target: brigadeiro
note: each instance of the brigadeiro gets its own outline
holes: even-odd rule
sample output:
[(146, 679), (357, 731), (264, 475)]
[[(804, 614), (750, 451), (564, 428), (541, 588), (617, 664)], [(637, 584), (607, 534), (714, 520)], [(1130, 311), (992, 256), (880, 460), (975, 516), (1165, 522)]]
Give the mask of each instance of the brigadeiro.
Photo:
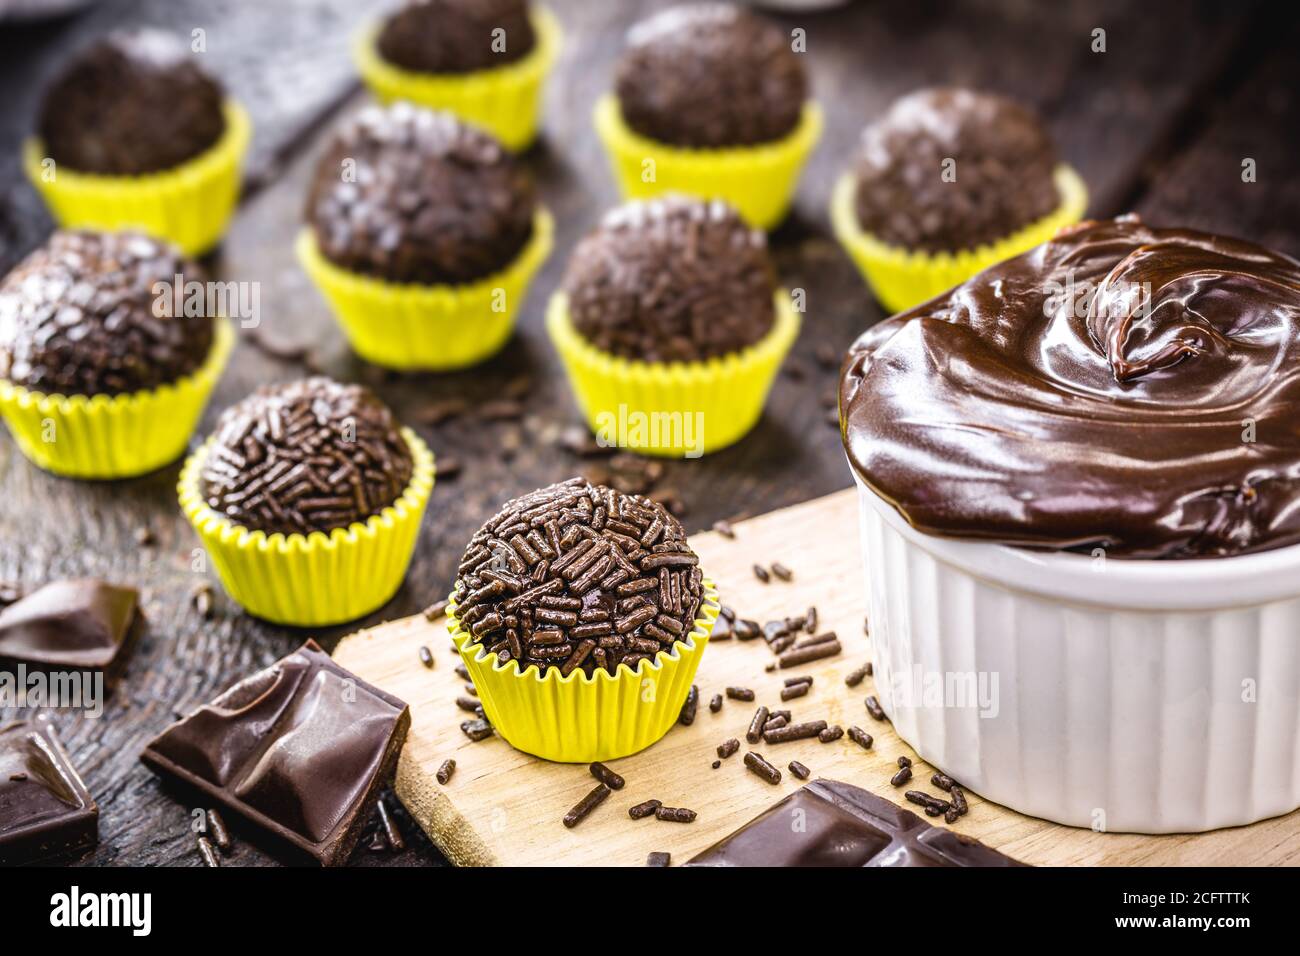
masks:
[(251, 135), (247, 116), (228, 98), (221, 84), (200, 66), (198, 58), (179, 37), (154, 29), (112, 32), (79, 51), (56, 76), (44, 94), (37, 122), (38, 141), (28, 145), (28, 171), (58, 219), (68, 226), (137, 227), (173, 241), (189, 255), (205, 251), (220, 238), (238, 192), (238, 167)]
[[(613, 94), (598, 106), (597, 123), (627, 196), (674, 191), (727, 199), (753, 224), (768, 229), (784, 216), (799, 170), (820, 133), (820, 115), (809, 99), (809, 85), (797, 34), (731, 4), (709, 3), (669, 8), (634, 26), (628, 33), (626, 50), (617, 65)], [(655, 176), (646, 179), (646, 163), (654, 163)]]
[(191, 284), (203, 289), (204, 272), (167, 244), (141, 234), (59, 230), (0, 282), (0, 407), (21, 448), (37, 464), (60, 473), (85, 477), (119, 477), (149, 471), (177, 457), (183, 450), (228, 354), (232, 333), (208, 308), (207, 299), (186, 294)]
[(441, 367), (471, 351), (480, 359), (499, 347), (510, 332), (511, 318), (533, 274), (549, 249), (551, 224), (539, 204), (530, 172), (490, 135), (447, 114), (400, 103), (365, 109), (338, 130), (318, 165), (306, 203), (307, 231), (298, 245), (305, 264), (331, 302), (358, 352), (370, 360), (396, 367)]
[[(1006, 97), (959, 88), (938, 88), (919, 90), (896, 101), (884, 115), (865, 129), (854, 168), (842, 181), (836, 195), (836, 231), (888, 307), (902, 309), (965, 279), (985, 266), (1037, 244), (1063, 226), (1078, 221), (1086, 203), (1086, 192), (1075, 174), (1061, 163), (1049, 133), (1030, 110)], [(902, 269), (910, 255), (911, 273)]]
[(609, 759), (638, 750), (659, 738), (676, 720), (718, 610), (680, 523), (657, 502), (576, 478), (512, 499), (471, 538), (459, 566), (449, 614), (454, 635), (490, 723), (515, 746), (554, 760)]
[[(401, 428), (389, 409), (367, 388), (317, 377), (262, 388), (222, 413), (213, 436), (187, 464), (181, 479), (182, 506), (206, 542), (224, 584), (237, 600), (255, 614), (286, 623), (316, 623), (354, 618), (387, 601), (404, 575), (433, 479), (432, 455), (415, 434)], [(283, 546), (273, 546), (275, 536), (283, 536)]]
[(368, 86), (384, 102), (404, 100), (429, 108), (447, 110), (491, 132), (513, 151), (527, 147), (537, 133), (543, 83), (558, 53), (561, 35), (557, 20), (543, 7), (520, 0), (412, 0), (363, 32), (354, 49), (358, 69)]
[[(600, 431), (600, 416), (622, 404), (631, 410), (659, 408), (701, 413), (710, 451), (739, 439), (759, 416), (774, 372), (798, 331), (798, 319), (787, 294), (780, 290), (764, 233), (746, 225), (734, 209), (721, 201), (704, 201), (682, 196), (667, 196), (645, 201), (633, 201), (611, 211), (573, 253), (560, 292), (552, 302), (548, 324), (592, 428)], [(651, 439), (646, 443), (629, 442), (633, 447), (655, 451)], [(672, 371), (684, 365), (689, 375)]]

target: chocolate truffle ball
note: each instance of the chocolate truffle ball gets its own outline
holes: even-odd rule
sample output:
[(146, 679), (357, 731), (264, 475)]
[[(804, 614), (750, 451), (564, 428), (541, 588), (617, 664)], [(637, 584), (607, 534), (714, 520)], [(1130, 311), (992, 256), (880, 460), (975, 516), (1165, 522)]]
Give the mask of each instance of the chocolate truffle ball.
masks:
[(716, 148), (752, 145), (782, 139), (798, 125), (809, 87), (799, 55), (793, 52), (789, 35), (767, 20), (728, 4), (702, 4), (668, 9), (633, 27), (628, 34), (628, 48), (617, 68), (615, 88), (625, 122), (636, 132), (655, 141), (682, 147)]
[(922, 89), (895, 102), (883, 118), (865, 130), (857, 168), (856, 213), (861, 228), (886, 244), (930, 252), (965, 250), (1000, 240), (1054, 211), (1061, 201), (1052, 175), (1058, 160), (1053, 143), (1036, 117), (1027, 109), (1004, 97), (955, 88)]
[(47, 89), (37, 124), (45, 152), (57, 164), (79, 172), (117, 176), (139, 175), (171, 169), (210, 149), (225, 131), (222, 87), (199, 67), (183, 42), (171, 34), (149, 29), (129, 32), (114, 32), (81, 51)]
[(493, 68), (518, 61), (534, 49), (536, 40), (526, 0), (414, 0), (386, 20), (377, 39), (378, 52), (388, 63), (415, 72), (441, 74), (465, 73)]
[(187, 308), (175, 309), (176, 276), (185, 284), (206, 279), (199, 267), (184, 260), (172, 247), (140, 234), (61, 231), (19, 264), (0, 284), (0, 377), (43, 394), (110, 396), (154, 388), (193, 373), (203, 364), (213, 344), (213, 316), (186, 314)]
[(734, 353), (758, 342), (773, 327), (776, 280), (763, 232), (748, 227), (731, 207), (719, 201), (705, 202), (675, 195), (647, 201), (634, 201), (610, 211), (597, 229), (579, 244), (570, 261), (564, 281), (571, 321), (579, 333), (600, 349), (626, 358), (655, 362), (693, 361)]
[(413, 472), (412, 454), (391, 411), (368, 389), (359, 385), (343, 385), (322, 376), (262, 388), (222, 414), (199, 474), (201, 496), (210, 507), (239, 525), (270, 534), (325, 532), (364, 521), (396, 502), (408, 486)]
[(518, 660), (521, 670), (535, 664), (543, 671), (556, 666), (566, 675), (578, 668), (590, 676), (597, 667), (614, 673), (622, 662), (633, 669), (690, 633), (703, 597), (702, 575), (681, 524), (658, 503), (574, 478), (512, 500), (473, 536), (460, 563), (454, 595), (458, 620), (476, 642), (505, 660)]
[(366, 108), (340, 130), (321, 160), (309, 196), (306, 215), (323, 256), (344, 269), (393, 282), (431, 285), (466, 283), (489, 276), (512, 262), (530, 238), (536, 204), (534, 183), (526, 170), (495, 139), (445, 112), (431, 112), (400, 101), (387, 108)]

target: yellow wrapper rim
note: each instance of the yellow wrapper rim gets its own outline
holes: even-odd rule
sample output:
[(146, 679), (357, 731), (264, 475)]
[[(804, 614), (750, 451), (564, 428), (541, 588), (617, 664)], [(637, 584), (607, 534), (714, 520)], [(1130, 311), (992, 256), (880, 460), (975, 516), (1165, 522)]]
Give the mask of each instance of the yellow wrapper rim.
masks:
[[(704, 599), (691, 631), (669, 649), (657, 652), (653, 659), (641, 659), (635, 669), (621, 663), (614, 674), (599, 668), (589, 676), (579, 669), (566, 676), (556, 666), (543, 671), (533, 663), (521, 672), (517, 660), (503, 663), (459, 626), (453, 599), (447, 611), (450, 634), (464, 661), (488, 719), (498, 734), (517, 749), (557, 762), (583, 762), (614, 759), (642, 750), (661, 739), (676, 722), (721, 609), (716, 587), (706, 579), (704, 583)], [(647, 702), (644, 695), (649, 680), (666, 691)], [(630, 701), (638, 702), (639, 711), (633, 715), (624, 711)]]
[[(731, 203), (752, 226), (769, 230), (783, 219), (793, 198), (804, 163), (820, 138), (824, 123), (822, 110), (814, 100), (806, 101), (797, 127), (783, 139), (758, 145), (715, 149), (690, 149), (661, 143), (636, 133), (625, 123), (617, 97), (608, 92), (596, 102), (593, 121), (609, 157), (624, 198), (646, 198), (669, 192), (679, 192), (706, 199), (719, 198)], [(655, 182), (646, 184), (640, 176), (643, 161), (651, 158), (655, 165)]]
[(222, 105), (227, 126), (218, 140), (210, 149), (170, 170), (134, 176), (111, 176), (58, 168), (53, 181), (43, 180), (44, 145), (38, 138), (28, 138), (23, 147), (23, 165), (28, 178), (41, 193), (56, 220), (64, 227), (112, 230), (137, 229), (175, 244), (185, 256), (201, 255), (219, 241), (234, 210), (240, 190), (240, 168), (252, 138), (252, 123), (245, 109), (232, 99)]
[[(551, 297), (546, 318), (547, 330), (563, 362), (579, 404), (593, 432), (602, 432), (600, 418), (625, 405), (630, 412), (701, 412), (704, 416), (703, 453), (711, 453), (735, 443), (751, 430), (761, 416), (776, 373), (799, 334), (801, 320), (787, 291), (779, 290), (774, 299), (775, 319), (771, 330), (758, 342), (741, 352), (694, 362), (656, 363), (627, 359), (597, 349), (578, 332), (570, 320), (565, 293), (557, 292)], [(633, 445), (634, 450), (644, 454), (681, 457), (684, 449), (667, 445)]]
[(366, 85), (381, 102), (404, 100), (429, 108), (447, 110), (493, 134), (505, 146), (515, 152), (524, 149), (535, 139), (539, 123), (543, 83), (558, 57), (563, 41), (559, 21), (548, 8), (535, 3), (530, 11), (536, 38), (535, 48), (517, 62), (464, 74), (425, 74), (398, 67), (383, 59), (376, 46), (383, 21), (372, 21), (356, 33), (352, 46), (353, 60)]
[(1045, 217), (994, 243), (956, 252), (929, 253), (892, 246), (863, 231), (858, 221), (855, 206), (856, 179), (850, 171), (845, 173), (836, 181), (831, 200), (831, 219), (834, 233), (859, 268), (879, 301), (892, 312), (903, 311), (944, 292), (990, 266), (1026, 251), (1048, 240), (1060, 229), (1081, 221), (1088, 203), (1087, 187), (1077, 172), (1062, 163), (1053, 173), (1061, 201), (1057, 209)]
[[(175, 460), (183, 453), (234, 346), (234, 334), (227, 319), (215, 319), (213, 343), (203, 364), (191, 374), (158, 387), (120, 395), (70, 395), (40, 393), (0, 378), (0, 409), (22, 453), (36, 465), (55, 474), (86, 479), (118, 479), (144, 474)], [(42, 441), (46, 421), (53, 422), (57, 441)]]
[(379, 608), (391, 598), (404, 579), (436, 476), (434, 456), (424, 441), (412, 430), (400, 429), (413, 457), (412, 477), (399, 499), (365, 521), (326, 532), (269, 534), (237, 524), (208, 506), (201, 495), (199, 474), (213, 440), (209, 438), (184, 464), (177, 487), (181, 509), (199, 535), (228, 593), (251, 614), (273, 622), (294, 626), (320, 626), (352, 620)]
[[(515, 260), (500, 272), (469, 284), (428, 286), (394, 283), (348, 271), (325, 259), (310, 227), (300, 230), (294, 247), (301, 264), (328, 302), (354, 351), (369, 362), (393, 369), (447, 370), (467, 367), (488, 359), (507, 343), (533, 279), (550, 254), (554, 236), (554, 221), (548, 210), (538, 206), (531, 236)], [(498, 289), (505, 292), (506, 308), (498, 313), (492, 309)]]

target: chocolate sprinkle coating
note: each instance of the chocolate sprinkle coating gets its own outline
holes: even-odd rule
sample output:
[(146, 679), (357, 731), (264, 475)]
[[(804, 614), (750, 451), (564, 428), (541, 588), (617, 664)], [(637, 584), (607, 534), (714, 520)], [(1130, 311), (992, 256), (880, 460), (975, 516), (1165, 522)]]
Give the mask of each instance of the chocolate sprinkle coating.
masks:
[[(521, 60), (536, 47), (536, 40), (526, 0), (414, 0), (385, 20), (376, 42), (378, 52), (389, 63), (410, 71), (435, 74), (462, 74), (501, 66)], [(504, 49), (494, 49), (495, 35), (504, 39)]]
[(463, 123), (450, 113), (434, 112), (399, 101), (390, 106), (365, 108), (339, 130), (320, 160), (304, 213), (324, 257), (343, 269), (393, 282), (429, 285), (468, 283), (496, 273), (516, 258), (532, 234), (536, 202), (534, 182), (526, 169), (490, 135)]
[(46, 153), (57, 164), (79, 172), (116, 176), (140, 175), (171, 169), (209, 150), (225, 131), (222, 87), (200, 68), (184, 42), (172, 34), (152, 29), (113, 32), (79, 52), (46, 90), (37, 128)]
[(728, 4), (712, 3), (670, 8), (634, 26), (628, 33), (628, 48), (617, 66), (615, 88), (625, 122), (635, 131), (653, 140), (681, 147), (714, 148), (745, 146), (778, 140), (790, 133), (798, 124), (808, 92), (808, 80), (798, 53), (793, 53), (790, 36), (771, 21)]
[[(1061, 201), (1052, 173), (1058, 161), (1054, 144), (1034, 113), (1004, 97), (957, 88), (937, 88), (918, 91), (895, 101), (884, 117), (865, 130), (857, 168), (856, 213), (861, 228), (887, 244), (930, 252), (965, 250), (1000, 240), (1054, 211)], [(945, 160), (955, 160), (953, 181), (944, 181)]]
[(392, 504), (403, 494), (414, 472), (411, 452), (391, 411), (363, 385), (343, 385), (322, 376), (262, 388), (222, 414), (199, 476), (201, 493), (207, 505), (241, 526), (271, 534), (326, 532), (364, 521)]
[(695, 361), (737, 352), (760, 341), (774, 325), (776, 276), (763, 232), (748, 228), (733, 209), (721, 201), (704, 202), (679, 196), (627, 203), (607, 213), (599, 227), (576, 247), (564, 279), (570, 318), (577, 331), (599, 349), (626, 358), (652, 362)]
[[(198, 369), (209, 354), (215, 334), (212, 316), (166, 316), (174, 310), (171, 294), (177, 274), (187, 281), (205, 281), (205, 274), (168, 245), (139, 234), (59, 231), (10, 272), (0, 285), (0, 378), (46, 394), (109, 396), (140, 391), (176, 381)], [(159, 316), (157, 283), (166, 283), (166, 310)]]
[(579, 668), (590, 677), (598, 667), (614, 674), (622, 663), (633, 669), (689, 635), (703, 599), (702, 575), (681, 524), (654, 501), (574, 478), (513, 499), (472, 537), (460, 564), (454, 593), (458, 623), (472, 635), (470, 645), (481, 644), (502, 662), (518, 660), (521, 670), (535, 664), (542, 672), (554, 667), (566, 675)]

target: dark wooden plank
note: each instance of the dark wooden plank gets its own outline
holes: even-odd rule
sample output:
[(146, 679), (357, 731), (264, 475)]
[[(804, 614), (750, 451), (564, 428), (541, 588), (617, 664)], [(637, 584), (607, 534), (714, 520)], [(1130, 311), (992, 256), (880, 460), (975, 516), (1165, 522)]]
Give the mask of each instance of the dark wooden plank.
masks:
[[(859, 129), (894, 97), (922, 84), (959, 81), (1009, 92), (1041, 108), (1069, 158), (1104, 197), (1128, 197), (1141, 182), (1138, 172), (1185, 121), (1196, 90), (1211, 85), (1250, 10), (1209, 3), (1054, 5), (973, 1), (949, 4), (857, 4), (841, 10), (783, 21), (806, 27), (817, 95), (828, 111), (828, 132), (804, 179), (794, 216), (772, 240), (784, 283), (809, 293), (803, 334), (757, 430), (738, 446), (695, 462), (668, 462), (659, 489), (673, 488), (687, 506), (687, 526), (702, 529), (718, 518), (766, 511), (849, 485), (837, 429), (827, 424), (824, 400), (833, 390), (837, 370), (817, 363), (820, 349), (836, 354), (882, 313), (828, 233), (825, 207), (834, 178), (850, 159)], [(555, 255), (538, 280), (516, 336), (501, 356), (478, 370), (451, 375), (393, 376), (356, 360), (291, 255), (291, 244), (319, 135), (299, 136), (350, 81), (342, 44), (356, 14), (346, 2), (323, 4), (318, 18), (300, 27), (271, 4), (222, 6), (208, 26), (210, 48), (240, 59), (231, 84), (256, 107), (265, 97), (270, 113), (258, 120), (261, 157), (303, 152), (280, 172), (267, 158), (258, 161), (271, 185), (250, 199), (214, 264), (220, 275), (260, 283), (265, 334), (280, 343), (308, 346), (315, 362), (336, 377), (367, 381), (411, 423), (429, 403), (455, 395), (479, 402), (524, 377), (532, 381), (523, 422), (487, 424), (471, 418), (420, 429), (439, 454), (464, 463), (462, 475), (437, 487), (408, 580), (394, 600), (365, 624), (409, 614), (449, 589), (454, 562), (470, 533), (505, 498), (588, 467), (557, 445), (562, 430), (577, 421), (574, 406), (541, 325), (545, 296), (558, 285), (571, 247), (617, 197), (589, 121), (592, 104), (605, 88), (627, 24), (661, 2), (595, 3), (555, 2), (569, 34), (565, 54), (550, 91), (545, 140), (527, 156), (559, 225)], [(134, 655), (125, 681), (98, 722), (67, 714), (59, 721), (103, 809), (102, 842), (91, 863), (197, 863), (186, 808), (137, 763), (139, 748), (173, 713), (205, 700), (236, 677), (283, 655), (307, 635), (253, 621), (219, 595), (213, 621), (200, 621), (186, 600), (201, 575), (190, 568), (196, 540), (175, 506), (176, 465), (136, 481), (109, 484), (75, 483), (46, 476), (25, 463), (7, 437), (0, 439), (0, 576), (32, 581), (70, 574), (98, 574), (144, 586), (153, 630)], [(275, 361), (243, 341), (204, 422), (260, 384), (303, 375), (298, 364)], [(134, 6), (135, 12), (186, 29), (186, 10), (209, 8), (200, 3), (158, 2)], [(11, 214), (24, 249), (46, 228), (27, 195)], [(358, 851), (358, 864), (435, 862), (437, 854), (415, 838), (416, 848), (394, 858)], [(46, 69), (71, 40), (57, 31), (20, 71)], [(237, 863), (261, 863), (273, 858), (241, 839)], [(1090, 30), (1106, 26), (1110, 53), (1090, 53)], [(157, 538), (149, 549), (134, 543), (142, 525)], [(347, 627), (313, 635), (331, 647)], [(0, 126), (8, 148), (22, 129)]]

